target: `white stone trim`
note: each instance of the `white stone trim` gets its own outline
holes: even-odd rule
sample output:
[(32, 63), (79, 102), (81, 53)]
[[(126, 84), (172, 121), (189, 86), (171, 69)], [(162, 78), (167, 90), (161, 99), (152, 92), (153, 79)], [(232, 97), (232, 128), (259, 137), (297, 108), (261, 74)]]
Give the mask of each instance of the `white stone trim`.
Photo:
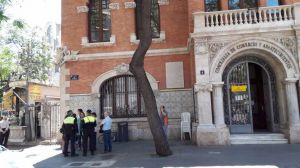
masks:
[[(102, 83), (106, 80), (115, 76), (120, 75), (116, 69), (112, 69), (114, 70), (111, 70), (107, 72), (102, 74), (98, 77), (96, 78), (92, 84), (92, 94), (97, 94), (99, 93), (99, 89)], [(158, 83), (159, 83), (151, 74), (146, 72), (148, 79), (153, 90), (157, 90), (159, 89), (158, 87)], [(129, 72), (128, 74), (130, 74)]]
[[(252, 37), (248, 38), (244, 38), (237, 41), (235, 41), (223, 48), (218, 52), (215, 58), (214, 58), (210, 68), (210, 80), (213, 81), (221, 81), (223, 71), (229, 62), (235, 57), (239, 55), (243, 52), (249, 51), (251, 49), (260, 51), (264, 51), (268, 53), (278, 61), (280, 62), (284, 69), (286, 77), (289, 78), (294, 78), (298, 73), (299, 75), (299, 68), (297, 64), (297, 62), (290, 51), (286, 49), (279, 43), (273, 40), (257, 37)], [(236, 46), (243, 43), (249, 43), (254, 42), (264, 44), (268, 44), (273, 47), (279, 51), (284, 55), (284, 59), (289, 62), (289, 67), (284, 61), (283, 63), (283, 58), (282, 58), (277, 54), (272, 53), (269, 50), (265, 49), (261, 46), (257, 46), (245, 47), (239, 50), (234, 50), (234, 52), (230, 51)], [(225, 57), (224, 54), (228, 54), (226, 53), (230, 54)], [(218, 72), (215, 71), (218, 69)]]
[[(116, 52), (104, 53), (84, 54), (79, 54), (78, 56), (78, 60), (87, 60), (104, 59), (110, 59), (115, 58), (113, 59), (124, 58), (131, 58), (133, 55), (135, 51), (124, 51), (120, 52)], [(174, 55), (189, 54), (189, 52), (187, 48), (185, 47), (183, 48), (178, 48), (160, 49), (156, 49), (148, 50), (146, 56), (159, 56), (170, 55)]]
[(169, 5), (169, 0), (158, 0), (158, 4), (161, 5)]
[(124, 3), (125, 9), (137, 8), (136, 7), (136, 3), (134, 2), (126, 2)]
[(173, 92), (176, 91), (174, 92), (179, 91), (190, 91), (194, 90), (190, 88), (186, 89), (181, 89), (175, 88), (177, 89), (168, 89), (160, 90), (160, 92)]
[(77, 6), (77, 13), (87, 13), (89, 10), (88, 6)]
[(118, 3), (110, 3), (109, 5), (109, 9), (115, 10), (119, 10), (120, 8), (120, 4)]
[[(165, 31), (161, 31), (160, 34), (160, 38), (154, 38), (152, 39), (152, 43), (162, 43), (166, 41), (166, 33)], [(137, 40), (137, 37), (135, 33), (131, 33), (130, 38), (130, 42), (134, 44), (139, 44), (140, 40)]]
[(87, 48), (100, 47), (115, 46), (116, 44), (116, 37), (115, 35), (111, 35), (110, 40), (109, 42), (101, 42), (93, 43), (89, 43), (88, 37), (82, 37), (81, 42), (81, 46), (82, 44), (83, 48)]

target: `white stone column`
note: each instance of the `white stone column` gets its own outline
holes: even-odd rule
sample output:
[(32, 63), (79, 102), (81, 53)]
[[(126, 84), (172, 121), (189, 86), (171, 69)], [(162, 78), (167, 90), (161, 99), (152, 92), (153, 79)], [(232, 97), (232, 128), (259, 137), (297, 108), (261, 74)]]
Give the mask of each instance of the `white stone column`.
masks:
[(195, 90), (197, 94), (198, 113), (198, 118), (199, 126), (201, 127), (214, 128), (212, 120), (211, 97), (212, 85), (208, 83), (199, 83), (195, 85)]
[(288, 114), (289, 124), (291, 126), (298, 125), (300, 120), (299, 119), (299, 110), (298, 99), (296, 85), (297, 79), (286, 79), (285, 81), (287, 101)]
[[(194, 39), (195, 43), (195, 69), (196, 79), (195, 90), (197, 94), (198, 119), (197, 135), (196, 139), (197, 145), (201, 146), (202, 145), (219, 145), (228, 144), (228, 135), (229, 135), (227, 127), (223, 127), (225, 129), (219, 129), (213, 124), (211, 94), (213, 90), (213, 87), (210, 81), (210, 56), (208, 50), (208, 42), (205, 38), (203, 39)], [(216, 96), (216, 101), (219, 102), (218, 109), (220, 104), (223, 109), (222, 102), (222, 96), (218, 98)], [(218, 124), (222, 119), (218, 119)], [(220, 90), (222, 95), (222, 88), (221, 90)], [(223, 120), (223, 125), (225, 125)], [(220, 112), (223, 110), (219, 110)], [(224, 121), (224, 114), (223, 119)]]
[(217, 128), (222, 128), (226, 127), (224, 117), (224, 113), (223, 96), (223, 82), (219, 82), (221, 83), (213, 83), (213, 100), (214, 114), (214, 118), (215, 124)]
[(293, 78), (289, 78), (285, 80), (285, 84), (287, 104), (288, 115), (289, 125), (289, 137), (290, 143), (300, 143), (300, 124), (299, 109), (298, 98), (297, 94), (296, 83), (298, 80), (298, 79)]

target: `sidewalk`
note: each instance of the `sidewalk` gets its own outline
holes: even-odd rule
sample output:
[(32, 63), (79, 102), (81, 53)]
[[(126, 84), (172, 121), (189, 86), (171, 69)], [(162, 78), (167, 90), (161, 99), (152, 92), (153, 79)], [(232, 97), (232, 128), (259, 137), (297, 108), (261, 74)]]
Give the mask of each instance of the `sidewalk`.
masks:
[[(76, 152), (81, 156), (73, 158), (69, 157), (65, 158), (60, 154), (61, 152), (58, 145), (40, 146), (43, 150), (38, 150), (39, 147), (33, 147), (35, 152), (39, 152), (43, 155), (42, 159), (38, 161), (32, 157), (31, 159), (36, 161), (33, 163), (35, 168), (51, 168), (55, 167), (72, 168), (86, 168), (91, 167), (95, 168), (110, 167), (147, 167), (151, 168), (162, 167), (213, 167), (220, 166), (224, 168), (224, 166), (231, 167), (240, 167), (244, 168), (247, 166), (251, 168), (262, 167), (279, 168), (300, 168), (300, 145), (292, 145), (288, 144), (280, 145), (252, 145), (222, 146), (200, 147), (185, 144), (181, 142), (170, 142), (171, 148), (174, 154), (168, 157), (158, 157), (155, 153), (153, 142), (149, 141), (135, 141), (137, 142), (117, 143), (113, 143), (113, 152), (108, 154), (101, 154), (102, 146), (98, 146), (98, 150), (95, 156), (82, 157), (80, 152)], [(31, 156), (39, 156), (39, 153), (31, 154)], [(30, 148), (28, 148), (25, 154), (29, 154)], [(49, 157), (45, 157), (45, 153), (49, 153)]]

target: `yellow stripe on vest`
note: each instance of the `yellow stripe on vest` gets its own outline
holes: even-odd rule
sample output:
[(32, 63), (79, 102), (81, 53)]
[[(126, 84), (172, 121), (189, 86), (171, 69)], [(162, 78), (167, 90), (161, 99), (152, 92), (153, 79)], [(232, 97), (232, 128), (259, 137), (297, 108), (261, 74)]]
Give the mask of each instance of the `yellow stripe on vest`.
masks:
[(74, 124), (75, 118), (73, 117), (68, 117), (64, 119), (64, 124)]
[(84, 118), (84, 123), (92, 123), (96, 121), (96, 118), (92, 116), (87, 116), (85, 117)]

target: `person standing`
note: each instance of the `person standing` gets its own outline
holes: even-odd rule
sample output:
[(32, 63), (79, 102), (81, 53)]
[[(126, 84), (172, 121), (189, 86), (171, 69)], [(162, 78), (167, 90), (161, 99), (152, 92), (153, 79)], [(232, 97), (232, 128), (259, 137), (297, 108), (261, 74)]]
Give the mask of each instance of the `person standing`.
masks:
[(168, 113), (165, 109), (165, 107), (163, 104), (160, 108), (160, 116), (163, 127), (164, 132), (167, 137), (168, 134)]
[[(93, 150), (96, 151), (96, 145), (97, 137), (97, 133), (95, 129), (94, 128), (93, 138), (93, 142), (96, 142), (94, 143), (93, 144)], [(97, 114), (94, 112), (92, 112), (92, 116), (95, 117), (96, 121), (96, 125), (97, 123)]]
[(0, 145), (3, 145), (1, 146), (7, 147), (8, 140), (10, 133), (9, 124), (9, 120), (8, 122), (7, 117), (4, 116), (0, 122)]
[(111, 114), (109, 112), (105, 112), (104, 115), (105, 119), (103, 121), (102, 119), (101, 125), (103, 125), (103, 131), (104, 147), (104, 153), (111, 152), (112, 152), (111, 134), (111, 130), (112, 120), (109, 115)]
[(67, 117), (65, 118), (62, 126), (64, 141), (63, 155), (66, 157), (68, 156), (68, 151), (69, 141), (71, 141), (71, 157), (78, 156), (75, 152), (75, 135), (77, 131), (77, 124), (75, 118), (74, 119), (72, 110), (69, 110), (67, 113)]
[(83, 119), (83, 156), (87, 156), (87, 143), (89, 143), (89, 148), (92, 156), (93, 154), (94, 156), (94, 144), (97, 142), (95, 142), (93, 137), (94, 133), (94, 129), (96, 126), (96, 118), (92, 116), (91, 111), (92, 110), (87, 110), (87, 114)]
[(77, 120), (78, 130), (77, 141), (79, 149), (80, 151), (82, 148), (82, 143), (83, 133), (82, 131), (83, 119), (85, 116), (85, 115), (82, 109), (78, 109), (78, 115)]

